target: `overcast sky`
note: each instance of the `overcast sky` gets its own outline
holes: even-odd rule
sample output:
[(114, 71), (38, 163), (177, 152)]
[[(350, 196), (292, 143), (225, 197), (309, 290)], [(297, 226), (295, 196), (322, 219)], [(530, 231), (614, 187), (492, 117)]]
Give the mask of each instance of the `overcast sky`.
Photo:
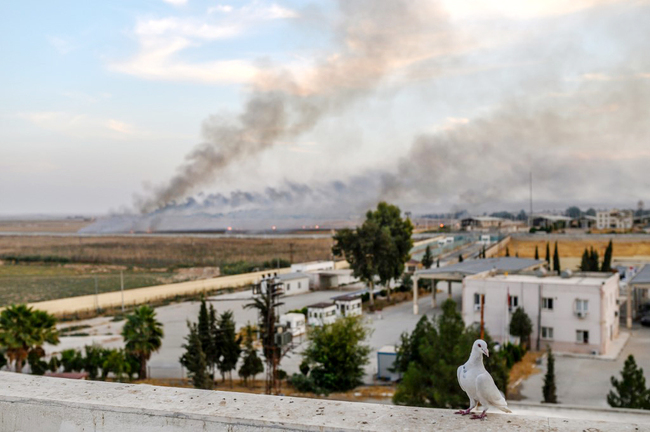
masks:
[(129, 209), (147, 211), (192, 197), (200, 201), (212, 193), (229, 199), (235, 191), (259, 193), (274, 201), (271, 191), (320, 190), (331, 208), (339, 202), (364, 206), (386, 198), (416, 211), (439, 211), (462, 208), (474, 211), (528, 208), (528, 172), (533, 171), (536, 200), (548, 206), (582, 205), (635, 207), (640, 198), (650, 202), (650, 1), (583, 0), (465, 0), (217, 1), (187, 0), (37, 1), (1, 2), (0, 8), (0, 214), (59, 213), (101, 214)]

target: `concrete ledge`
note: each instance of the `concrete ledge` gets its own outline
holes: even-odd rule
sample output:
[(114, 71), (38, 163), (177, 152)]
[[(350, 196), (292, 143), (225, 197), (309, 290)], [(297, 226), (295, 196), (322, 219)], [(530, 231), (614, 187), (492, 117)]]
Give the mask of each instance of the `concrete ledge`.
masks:
[(581, 431), (586, 430), (613, 431), (650, 431), (649, 425), (562, 419), (560, 418), (491, 414), (486, 421), (476, 421), (453, 414), (451, 410), (443, 410), (272, 396), (139, 385), (59, 379), (1, 372), (0, 380), (0, 430), (8, 432), (28, 431), (59, 432), (95, 431), (144, 432), (155, 431), (174, 432), (198, 430), (239, 432), (260, 431), (457, 431)]

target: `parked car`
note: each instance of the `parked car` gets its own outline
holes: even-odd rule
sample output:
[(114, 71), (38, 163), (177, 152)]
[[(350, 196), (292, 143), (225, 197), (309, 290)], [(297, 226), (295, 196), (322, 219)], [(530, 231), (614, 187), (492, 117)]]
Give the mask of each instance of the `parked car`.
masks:
[(645, 315), (641, 318), (640, 322), (642, 326), (650, 327), (650, 313)]

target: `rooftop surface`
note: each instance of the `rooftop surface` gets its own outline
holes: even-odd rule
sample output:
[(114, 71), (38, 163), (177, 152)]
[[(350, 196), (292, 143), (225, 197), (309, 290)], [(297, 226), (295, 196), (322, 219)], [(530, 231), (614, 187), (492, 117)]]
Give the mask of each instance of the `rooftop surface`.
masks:
[(291, 273), (281, 274), (277, 276), (281, 281), (295, 280), (300, 279), (306, 279), (310, 277), (305, 273), (299, 272), (295, 272)]
[(404, 407), (399, 406), (251, 394), (93, 381), (82, 381), (0, 372), (0, 417), (3, 431), (78, 432), (92, 430), (96, 432), (118, 431), (123, 432), (163, 431), (174, 432), (195, 430), (244, 432), (263, 431), (379, 431), (469, 431), (553, 431), (557, 432), (578, 431), (650, 431), (650, 427), (647, 423), (616, 423), (609, 421), (577, 420), (547, 416), (539, 416), (489, 413), (486, 421), (476, 421), (463, 416), (454, 415), (452, 410)]
[(319, 302), (321, 303), (318, 303), (307, 306), (309, 308), (321, 308), (319, 309), (330, 307), (332, 307), (336, 305), (333, 303)]
[(611, 273), (604, 273), (602, 277), (595, 276), (592, 272), (589, 276), (585, 276), (575, 275), (569, 278), (565, 278), (558, 276), (547, 276), (541, 277), (533, 275), (520, 275), (522, 274), (508, 275), (501, 274), (499, 275), (489, 276), (477, 275), (467, 279), (478, 279), (492, 281), (500, 281), (506, 283), (525, 283), (538, 285), (543, 284), (581, 286), (594, 286), (599, 287), (607, 280), (612, 277), (616, 277), (616, 275)]
[(476, 274), (492, 270), (513, 272), (526, 270), (538, 267), (544, 264), (544, 260), (539, 260), (511, 257), (500, 257), (498, 258), (492, 258), (471, 260), (467, 260), (462, 262), (447, 266), (416, 271), (415, 275), (429, 274), (452, 273), (460, 273), (468, 275)]
[(650, 265), (646, 265), (631, 279), (630, 284), (650, 284)]

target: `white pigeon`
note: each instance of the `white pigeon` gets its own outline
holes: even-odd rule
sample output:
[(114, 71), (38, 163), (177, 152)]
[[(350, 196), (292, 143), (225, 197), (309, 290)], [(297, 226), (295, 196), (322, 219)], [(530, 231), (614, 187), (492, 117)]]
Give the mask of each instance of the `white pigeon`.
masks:
[(489, 353), (487, 343), (480, 339), (474, 342), (470, 356), (466, 363), (458, 368), (457, 373), (458, 381), (461, 387), (467, 394), (470, 400), (470, 407), (466, 410), (458, 410), (456, 414), (468, 415), (476, 407), (478, 402), (484, 407), (484, 411), (479, 415), (473, 415), (471, 419), (482, 419), (486, 417), (486, 413), (490, 406), (505, 412), (512, 413), (507, 407), (507, 403), (501, 393), (496, 386), (493, 379), (484, 367), (482, 358), (483, 354), (489, 357)]

